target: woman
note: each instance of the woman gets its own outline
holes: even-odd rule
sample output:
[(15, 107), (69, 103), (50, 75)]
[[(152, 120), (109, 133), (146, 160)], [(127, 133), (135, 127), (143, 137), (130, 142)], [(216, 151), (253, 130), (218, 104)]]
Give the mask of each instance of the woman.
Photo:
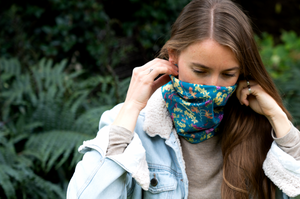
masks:
[[(260, 58), (253, 36), (249, 20), (241, 10), (229, 0), (194, 0), (185, 7), (172, 27), (171, 37), (162, 48), (159, 59), (154, 59), (141, 67), (135, 68), (125, 102), (106, 112), (102, 115), (99, 125), (99, 131), (95, 139), (85, 142), (78, 150), (85, 154), (82, 161), (78, 163), (68, 188), (68, 198), (212, 198), (283, 198), (294, 197), (300, 194), (300, 133), (290, 122), (291, 117), (283, 105), (280, 97)], [(157, 79), (160, 74), (165, 74)]]

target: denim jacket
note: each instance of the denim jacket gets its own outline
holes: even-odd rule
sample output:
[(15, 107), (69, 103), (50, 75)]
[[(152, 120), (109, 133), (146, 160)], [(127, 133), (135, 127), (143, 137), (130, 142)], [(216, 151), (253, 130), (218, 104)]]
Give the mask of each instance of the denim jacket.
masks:
[[(106, 153), (109, 142), (109, 130), (122, 105), (121, 103), (109, 111), (106, 111), (101, 117), (99, 125), (99, 130), (96, 137), (92, 140), (86, 141), (79, 148), (79, 152), (84, 153), (83, 159), (77, 165), (73, 176), (69, 184), (67, 194), (67, 199), (79, 199), (126, 198), (141, 199), (139, 198), (164, 199), (168, 198), (177, 199), (188, 199), (188, 181), (179, 139), (175, 130), (161, 94), (159, 88), (152, 96), (148, 102), (146, 108), (141, 111), (137, 121), (133, 139), (122, 154), (106, 156)], [(284, 152), (273, 142), (262, 167), (265, 173), (274, 183), (278, 188), (276, 194), (276, 198), (280, 198), (287, 199), (291, 197), (295, 197), (300, 194), (300, 162)]]

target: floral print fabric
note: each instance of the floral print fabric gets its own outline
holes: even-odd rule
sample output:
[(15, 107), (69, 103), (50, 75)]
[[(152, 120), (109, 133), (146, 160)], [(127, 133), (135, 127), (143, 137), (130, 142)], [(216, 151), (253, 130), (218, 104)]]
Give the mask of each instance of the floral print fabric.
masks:
[(213, 137), (218, 130), (218, 127), (223, 118), (224, 113), (223, 109), (228, 99), (236, 89), (237, 85), (226, 87), (203, 85), (189, 83), (181, 81), (173, 76), (170, 76), (172, 80), (161, 88), (163, 97), (166, 102), (166, 106), (170, 114), (176, 129), (177, 133), (191, 143), (199, 143)]

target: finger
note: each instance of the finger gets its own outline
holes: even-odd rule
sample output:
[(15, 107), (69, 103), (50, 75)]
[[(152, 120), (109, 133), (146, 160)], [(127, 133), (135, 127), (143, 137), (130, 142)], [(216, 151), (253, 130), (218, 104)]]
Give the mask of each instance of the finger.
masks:
[(238, 82), (242, 83), (241, 84), (243, 88), (249, 87), (250, 85), (250, 87), (258, 84), (257, 83), (255, 80), (242, 80)]
[(178, 67), (176, 65), (169, 61), (161, 59), (156, 59), (153, 61), (156, 66), (157, 64), (163, 66), (168, 66), (172, 68), (177, 71), (178, 71)]
[(244, 82), (243, 81), (239, 81), (238, 84), (238, 86), (236, 90), (236, 95), (241, 104), (242, 105), (243, 105), (241, 99), (241, 93), (242, 89), (246, 88), (244, 86)]
[(141, 66), (142, 70), (146, 71), (150, 69), (150, 68), (154, 68), (156, 66), (153, 66), (158, 64), (163, 65), (169, 65), (175, 69), (178, 68), (175, 65), (168, 61), (163, 59), (156, 58), (152, 60), (147, 63), (143, 66), (142, 67)]
[(165, 65), (165, 64), (162, 65), (158, 63), (154, 65), (153, 70), (152, 69), (150, 73), (150, 69), (147, 71), (146, 72), (149, 77), (154, 80), (157, 76), (161, 74), (165, 74), (177, 76), (178, 74), (178, 70), (175, 68), (170, 64)]
[[(241, 104), (244, 105), (248, 106), (249, 104), (249, 102), (247, 98), (250, 93), (249, 88), (243, 88), (240, 92), (240, 97), (239, 99)], [(251, 91), (252, 93), (252, 90), (250, 87)]]
[[(258, 84), (257, 83), (255, 80), (254, 80), (240, 80), (238, 84), (237, 91), (236, 90), (236, 95), (242, 105), (243, 105), (243, 101), (241, 97), (242, 95), (242, 91), (243, 89), (248, 90), (249, 93), (249, 87), (250, 87), (252, 91), (252, 87)], [(245, 93), (247, 93), (246, 91)]]
[(240, 101), (247, 106), (250, 104), (250, 99), (254, 99), (249, 97), (252, 96), (255, 98), (258, 96), (262, 89), (260, 86), (260, 85), (257, 84), (246, 88), (243, 88), (241, 91)]

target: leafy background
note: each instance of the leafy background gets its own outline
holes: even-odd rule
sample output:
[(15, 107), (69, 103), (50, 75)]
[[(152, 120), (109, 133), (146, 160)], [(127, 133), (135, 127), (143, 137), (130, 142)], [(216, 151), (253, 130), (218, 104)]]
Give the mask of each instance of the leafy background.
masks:
[[(17, 0), (8, 2), (1, 2), (0, 15), (0, 177), (0, 198), (43, 198), (47, 199), (65, 198), (66, 189), (77, 163), (82, 157), (77, 151), (78, 146), (84, 141), (92, 138), (96, 135), (99, 118), (104, 111), (123, 101), (125, 97), (133, 67), (142, 65), (156, 56), (160, 48), (169, 36), (170, 27), (183, 7), (190, 0), (169, 0), (163, 1), (151, 0), (65, 0), (25, 1)], [(269, 0), (263, 3), (259, 1), (238, 1), (249, 13), (255, 24), (256, 38), (262, 58), (284, 99), (284, 103), (293, 116), (296, 126), (300, 123), (300, 72), (300, 17), (294, 13), (299, 13), (300, 3), (294, 0), (284, 1), (273, 1)]]

